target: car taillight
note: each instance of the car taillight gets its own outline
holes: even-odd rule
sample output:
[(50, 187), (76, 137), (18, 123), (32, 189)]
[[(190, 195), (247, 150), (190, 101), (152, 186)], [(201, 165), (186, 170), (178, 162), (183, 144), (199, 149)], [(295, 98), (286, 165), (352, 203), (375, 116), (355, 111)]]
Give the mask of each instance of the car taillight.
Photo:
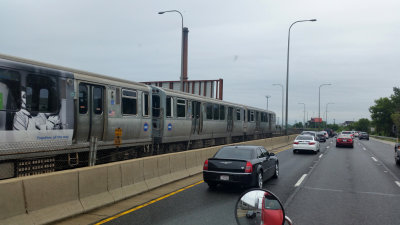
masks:
[(253, 166), (248, 160), (247, 164), (246, 162), (245, 173), (251, 173), (253, 170)]
[(337, 141), (340, 142), (343, 140), (340, 138), (338, 138)]
[(352, 139), (348, 139), (349, 143), (350, 142), (354, 141)]
[(309, 142), (309, 145), (315, 145), (315, 142)]
[(294, 144), (299, 144), (299, 142), (294, 142)]
[(203, 168), (203, 170), (208, 170), (208, 161), (207, 159), (204, 163)]

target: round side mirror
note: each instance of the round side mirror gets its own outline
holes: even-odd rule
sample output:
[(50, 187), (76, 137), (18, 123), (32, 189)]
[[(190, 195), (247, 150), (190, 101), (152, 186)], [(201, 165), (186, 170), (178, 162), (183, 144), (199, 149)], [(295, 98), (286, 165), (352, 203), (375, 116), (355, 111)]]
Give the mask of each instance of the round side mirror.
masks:
[(267, 190), (261, 189), (250, 189), (243, 193), (239, 198), (236, 204), (235, 213), (236, 220), (238, 225), (252, 224), (273, 225), (284, 225), (285, 221), (285, 214), (283, 206), (279, 199), (271, 192)]

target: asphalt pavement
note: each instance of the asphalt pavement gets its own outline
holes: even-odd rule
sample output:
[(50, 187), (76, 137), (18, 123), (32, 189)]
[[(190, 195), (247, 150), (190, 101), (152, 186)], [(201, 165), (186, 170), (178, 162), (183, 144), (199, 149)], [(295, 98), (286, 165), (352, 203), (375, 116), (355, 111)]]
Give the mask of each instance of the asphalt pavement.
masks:
[[(165, 225), (180, 224), (202, 225), (205, 224), (236, 224), (235, 216), (235, 208), (239, 197), (244, 190), (236, 187), (219, 186), (216, 190), (210, 190), (207, 184), (202, 183), (191, 188), (156, 203), (147, 206), (141, 209), (115, 219), (107, 223), (108, 225), (113, 224), (161, 224)], [(291, 149), (280, 152), (277, 155), (279, 159), (280, 167), (280, 175), (278, 179), (270, 179), (264, 183), (264, 188), (268, 189), (278, 196), (283, 203), (289, 198), (296, 188), (294, 185), (303, 174), (308, 172), (315, 163), (320, 159), (319, 156), (327, 151), (328, 143), (321, 143), (321, 151), (318, 155), (308, 153), (294, 154)]]

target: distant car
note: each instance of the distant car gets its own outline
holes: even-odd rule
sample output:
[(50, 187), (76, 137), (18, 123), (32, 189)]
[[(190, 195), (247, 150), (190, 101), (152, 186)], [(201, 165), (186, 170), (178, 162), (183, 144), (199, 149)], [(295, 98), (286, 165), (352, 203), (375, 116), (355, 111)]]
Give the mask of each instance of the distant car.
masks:
[(354, 146), (354, 142), (352, 137), (351, 134), (343, 134), (343, 133), (339, 135), (336, 139), (336, 147), (346, 146), (349, 147), (353, 148)]
[(329, 139), (329, 135), (327, 131), (321, 131), (321, 133), (323, 133), (325, 137), (325, 139)]
[(354, 137), (359, 137), (359, 132), (357, 131), (355, 132), (354, 133)]
[(263, 146), (251, 146), (240, 145), (236, 146), (226, 146), (221, 148), (213, 157), (206, 160), (203, 167), (203, 178), (210, 188), (214, 188), (219, 184), (237, 184), (243, 186), (255, 186), (261, 188), (263, 187), (263, 182), (272, 177), (277, 178), (279, 174), (279, 162), (274, 153), (270, 153)]
[(318, 140), (318, 136), (316, 131), (303, 131), (302, 130), (301, 135), (310, 135), (316, 137), (314, 138)]
[(308, 135), (298, 135), (294, 141), (293, 146), (293, 153), (296, 153), (300, 151), (311, 151), (315, 154), (320, 151), (320, 144), (318, 140), (314, 136)]
[(326, 138), (325, 134), (321, 132), (322, 133), (317, 133), (318, 141), (321, 142), (326, 142)]
[(360, 139), (358, 140), (364, 139), (369, 140), (369, 134), (366, 132), (361, 132), (358, 137)]
[(395, 160), (397, 165), (400, 165), (400, 143), (397, 143), (395, 146), (394, 151), (395, 149)]
[(339, 134), (350, 135), (352, 139), (353, 137), (354, 139), (354, 132), (352, 131), (343, 131)]

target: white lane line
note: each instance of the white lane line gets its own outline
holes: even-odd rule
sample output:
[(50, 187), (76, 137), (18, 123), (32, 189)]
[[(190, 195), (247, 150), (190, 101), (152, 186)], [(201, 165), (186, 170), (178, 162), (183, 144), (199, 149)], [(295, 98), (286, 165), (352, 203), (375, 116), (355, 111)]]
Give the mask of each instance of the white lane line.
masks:
[(294, 186), (296, 187), (300, 185), (303, 181), (307, 175), (308, 174), (303, 174), (302, 176), (297, 182)]
[(329, 146), (326, 147), (327, 149), (331, 147)]
[(370, 157), (376, 162), (379, 161), (374, 157)]
[(363, 146), (363, 150), (366, 150), (365, 146), (364, 148)]
[(321, 158), (322, 158), (323, 154), (322, 154), (318, 157)]
[(400, 182), (399, 181), (395, 181), (395, 182), (400, 188)]

